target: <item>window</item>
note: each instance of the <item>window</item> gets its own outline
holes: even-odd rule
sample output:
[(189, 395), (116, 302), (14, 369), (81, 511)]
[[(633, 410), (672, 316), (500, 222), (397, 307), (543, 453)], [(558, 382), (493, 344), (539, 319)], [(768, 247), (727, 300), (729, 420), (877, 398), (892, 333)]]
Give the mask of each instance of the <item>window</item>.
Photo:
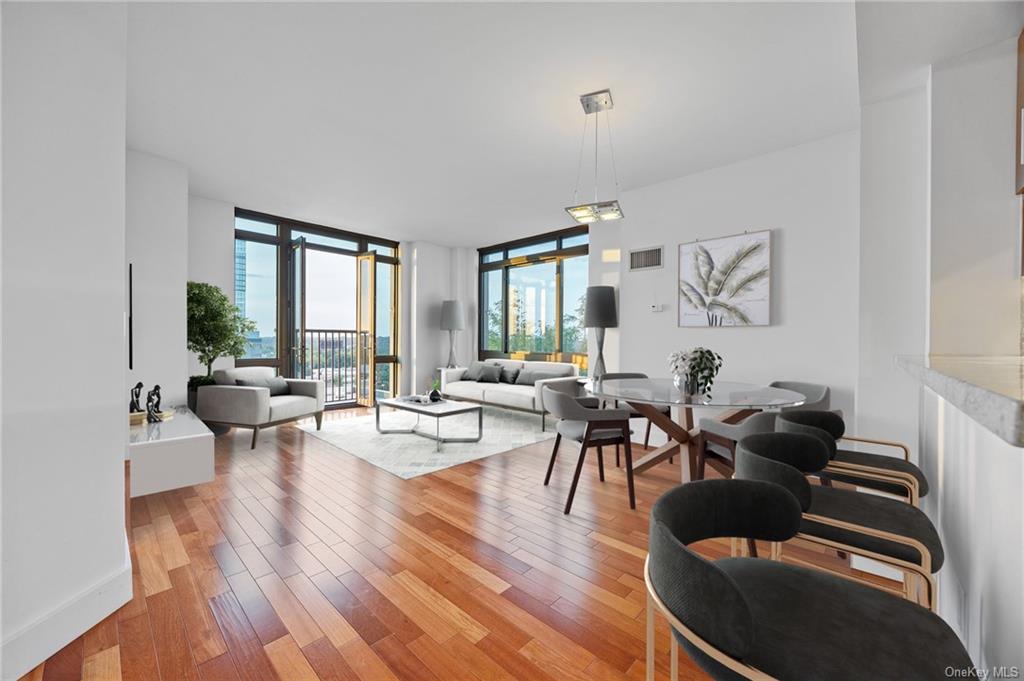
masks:
[(277, 236), (278, 233), (276, 224), (263, 221), (239, 217), (235, 217), (235, 229), (271, 236)]
[(278, 357), (277, 340), (277, 246), (273, 244), (237, 238), (235, 242), (235, 303), (243, 315), (256, 323), (257, 329), (247, 336), (244, 359), (265, 359)]
[(480, 250), (480, 283), (479, 348), (481, 357), (541, 354), (558, 359), (585, 364), (586, 332), (582, 325), (583, 308), (589, 278), (588, 233), (584, 226)]
[(326, 236), (313, 232), (297, 230), (291, 230), (291, 238), (296, 239), (301, 237), (306, 239), (307, 243), (321, 245), (351, 251), (359, 251), (359, 245), (357, 241)]

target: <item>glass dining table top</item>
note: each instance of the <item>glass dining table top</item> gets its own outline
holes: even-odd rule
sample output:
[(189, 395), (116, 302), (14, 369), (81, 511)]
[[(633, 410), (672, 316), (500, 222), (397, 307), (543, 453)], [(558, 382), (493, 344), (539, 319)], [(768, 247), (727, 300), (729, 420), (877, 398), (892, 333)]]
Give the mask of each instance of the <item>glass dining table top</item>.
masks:
[(691, 396), (686, 395), (678, 389), (671, 378), (622, 378), (590, 381), (586, 385), (587, 390), (595, 396), (609, 400), (665, 406), (712, 407), (731, 408), (772, 409), (801, 406), (807, 398), (802, 394), (791, 390), (738, 382), (715, 381), (708, 394)]

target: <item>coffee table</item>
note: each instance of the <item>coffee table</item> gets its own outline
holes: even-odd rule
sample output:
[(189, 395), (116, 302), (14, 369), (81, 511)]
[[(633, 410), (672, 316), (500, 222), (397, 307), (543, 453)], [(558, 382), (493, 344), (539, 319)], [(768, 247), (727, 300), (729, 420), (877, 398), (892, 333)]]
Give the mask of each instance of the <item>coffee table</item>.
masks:
[[(465, 443), (478, 442), (482, 439), (483, 425), (482, 405), (445, 399), (439, 402), (421, 403), (401, 397), (377, 400), (375, 411), (377, 432), (384, 434), (413, 434), (436, 441), (436, 451), (440, 451), (442, 443)], [(440, 436), (440, 425), (441, 419), (446, 417), (475, 412), (478, 416), (478, 432), (475, 438), (446, 438)], [(418, 416), (416, 425), (409, 429), (381, 429), (381, 406), (414, 413)], [(417, 429), (420, 417), (433, 417), (435, 421), (434, 434)]]

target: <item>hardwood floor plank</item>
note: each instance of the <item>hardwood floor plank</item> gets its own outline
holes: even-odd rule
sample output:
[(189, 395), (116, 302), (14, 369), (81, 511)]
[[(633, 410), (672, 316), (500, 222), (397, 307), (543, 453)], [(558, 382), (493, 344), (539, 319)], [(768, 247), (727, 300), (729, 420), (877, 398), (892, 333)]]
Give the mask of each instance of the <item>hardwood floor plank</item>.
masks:
[(114, 613), (109, 616), (93, 627), (83, 635), (83, 641), (84, 645), (83, 654), (86, 658), (114, 646), (118, 645), (117, 613)]
[(374, 644), (373, 649), (384, 662), (390, 667), (397, 677), (403, 681), (442, 681), (427, 667), (423, 665), (421, 660), (412, 653), (403, 643), (393, 636), (388, 636)]
[(168, 514), (154, 519), (153, 525), (157, 540), (164, 560), (164, 565), (169, 570), (189, 564), (189, 558), (182, 543), (176, 526), (173, 520)]
[(183, 621), (195, 662), (200, 664), (227, 653), (227, 648), (214, 617), (205, 599), (200, 593), (188, 565), (168, 571), (173, 587), (173, 591), (180, 615)]
[(142, 585), (147, 597), (172, 588), (168, 574), (153, 524), (133, 528), (133, 539), (137, 553)]
[(395, 575), (392, 579), (420, 600), (432, 611), (446, 621), (470, 641), (475, 642), (491, 633), (484, 626), (443, 596), (410, 572), (406, 570)]
[(226, 653), (200, 664), (198, 668), (202, 681), (241, 681), (230, 654), (230, 653)]
[(121, 677), (123, 681), (147, 681), (160, 678), (155, 648), (148, 613), (144, 613), (135, 617), (118, 621), (119, 650)]
[[(210, 606), (221, 630), (239, 678), (243, 681), (278, 681), (278, 677), (267, 656), (262, 643), (234, 592), (228, 592), (209, 599)], [(280, 634), (279, 639), (288, 633), (279, 621), (275, 628), (279, 628)]]
[(287, 586), (334, 646), (339, 648), (353, 639), (358, 638), (358, 634), (309, 579), (306, 575), (299, 573), (284, 581)]
[(265, 645), (264, 648), (277, 674), (281, 679), (289, 681), (318, 681), (318, 677), (298, 646), (291, 636), (284, 636), (277, 640)]
[(120, 662), (120, 654), (118, 646), (109, 647), (85, 657), (82, 670), (82, 681), (121, 681), (122, 677)]
[(79, 681), (82, 677), (84, 642), (82, 637), (78, 637), (68, 644), (46, 661), (43, 671), (43, 681)]
[[(251, 575), (246, 572), (233, 575), (228, 580), (233, 595), (244, 612), (245, 616), (262, 643), (268, 643), (286, 634), (287, 630), (280, 618)], [(210, 600), (215, 601), (216, 597)]]
[(390, 634), (391, 630), (382, 622), (339, 581), (331, 575), (325, 572), (313, 577), (312, 580), (319, 590), (350, 625), (361, 639), (371, 645), (382, 638)]
[(298, 646), (304, 646), (324, 636), (323, 632), (287, 586), (275, 572), (256, 580), (259, 587)]
[(161, 677), (179, 679), (183, 681), (199, 681), (198, 671), (190, 649), (188, 639), (171, 591), (167, 590), (147, 597), (148, 611)]
[(359, 677), (344, 659), (339, 650), (332, 645), (325, 637), (302, 648), (303, 653), (319, 679), (323, 681), (359, 681)]
[(363, 639), (355, 639), (342, 647), (341, 652), (343, 657), (361, 681), (401, 681), (370, 647)]

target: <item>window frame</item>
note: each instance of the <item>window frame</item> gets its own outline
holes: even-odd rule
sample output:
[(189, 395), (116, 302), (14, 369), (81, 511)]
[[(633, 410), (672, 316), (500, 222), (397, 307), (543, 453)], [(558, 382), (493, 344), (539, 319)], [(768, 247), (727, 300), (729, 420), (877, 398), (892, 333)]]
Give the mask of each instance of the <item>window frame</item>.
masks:
[(306, 241), (306, 249), (354, 256), (370, 251), (373, 245), (391, 248), (396, 255), (392, 256), (376, 253), (376, 262), (394, 265), (391, 294), (393, 314), (392, 325), (392, 345), (390, 354), (375, 356), (376, 364), (392, 364), (392, 386), (399, 386), (399, 356), (400, 326), (399, 292), (401, 284), (399, 241), (316, 224), (236, 207), (234, 217), (276, 225), (277, 232), (275, 236), (239, 229), (234, 229), (235, 239), (256, 241), (277, 246), (277, 322), (278, 328), (276, 358), (262, 358), (236, 359), (236, 366), (274, 366), (280, 375), (291, 375), (291, 367), (284, 357), (285, 330), (288, 326), (288, 276), (282, 277), (280, 273), (288, 271), (289, 246), (293, 240), (292, 231), (299, 231), (356, 242), (358, 250), (350, 250)]
[[(585, 363), (586, 353), (564, 352), (562, 344), (564, 334), (563, 323), (564, 289), (563, 262), (570, 258), (589, 255), (589, 243), (575, 246), (563, 247), (563, 240), (589, 233), (588, 225), (580, 225), (556, 231), (506, 242), (478, 249), (478, 301), (485, 301), (486, 273), (497, 270), (501, 271), (502, 302), (502, 350), (492, 350), (485, 347), (487, 315), (481, 304), (477, 332), (478, 358), (483, 359), (533, 359), (538, 358)], [(517, 267), (553, 261), (555, 265), (555, 288), (556, 292), (555, 315), (557, 322), (555, 328), (556, 341), (554, 352), (511, 351), (509, 347), (509, 271)], [(550, 241), (555, 241), (555, 249), (534, 254), (508, 257), (508, 251)], [(500, 259), (485, 263), (486, 257), (500, 254)]]

